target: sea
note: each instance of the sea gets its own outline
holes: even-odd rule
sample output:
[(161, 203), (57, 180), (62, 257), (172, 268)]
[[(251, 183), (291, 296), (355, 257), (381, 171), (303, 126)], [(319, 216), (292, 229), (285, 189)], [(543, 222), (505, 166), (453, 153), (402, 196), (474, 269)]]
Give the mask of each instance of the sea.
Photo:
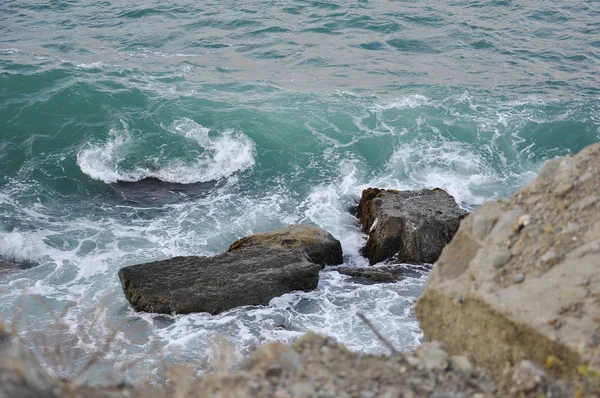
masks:
[(397, 350), (410, 350), (424, 340), (412, 307), (424, 287), (430, 267), (406, 267), (405, 278), (395, 283), (364, 285), (329, 268), (322, 271), (316, 291), (287, 293), (264, 306), (241, 307), (219, 314), (160, 315), (133, 311), (124, 295), (116, 272), (125, 266), (178, 256), (217, 255), (240, 237), (297, 223), (319, 225), (342, 242), (345, 266), (360, 267), (369, 264), (359, 253), (366, 237), (351, 212), (365, 187), (407, 190), (439, 187), (450, 193), (461, 207), (470, 211), (485, 201), (507, 197), (529, 182), (546, 160), (575, 153), (600, 139), (600, 2), (585, 0), (447, 0), (214, 0), (210, 1), (160, 0), (0, 0), (0, 256), (22, 263), (22, 271), (0, 273), (0, 318), (54, 375), (92, 384), (168, 380), (168, 368), (186, 363), (200, 374), (242, 360), (255, 347), (270, 341), (290, 342), (309, 330), (327, 335), (361, 353), (387, 353), (385, 345), (356, 314), (360, 311)]

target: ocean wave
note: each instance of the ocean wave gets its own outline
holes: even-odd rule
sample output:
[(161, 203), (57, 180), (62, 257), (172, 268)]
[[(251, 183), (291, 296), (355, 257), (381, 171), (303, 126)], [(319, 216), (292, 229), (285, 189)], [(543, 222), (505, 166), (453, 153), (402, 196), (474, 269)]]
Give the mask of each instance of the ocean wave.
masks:
[(375, 110), (381, 109), (384, 110), (396, 109), (400, 110), (405, 109), (411, 109), (423, 106), (430, 104), (431, 100), (427, 97), (423, 95), (417, 94), (407, 95), (388, 102), (384, 104), (379, 104), (375, 105)]
[(153, 160), (152, 165), (145, 164), (127, 168), (122, 164), (137, 148), (131, 134), (125, 126), (123, 130), (112, 129), (109, 134), (111, 138), (103, 145), (89, 144), (77, 154), (77, 162), (82, 172), (94, 179), (107, 183), (140, 181), (147, 178), (155, 178), (165, 182), (188, 184), (202, 182), (214, 181), (231, 176), (235, 173), (249, 169), (255, 164), (254, 152), (255, 148), (254, 142), (244, 134), (231, 130), (227, 130), (215, 137), (209, 136), (210, 129), (200, 125), (188, 118), (183, 118), (176, 121), (166, 129), (171, 133), (180, 135), (193, 140), (198, 147), (203, 150), (202, 156), (191, 161), (183, 159), (165, 159), (158, 156)]
[(77, 68), (77, 69), (88, 70), (92, 70), (101, 69), (105, 67), (106, 65), (102, 62), (98, 61), (96, 62), (86, 63), (82, 63), (66, 60), (62, 60), (61, 63), (71, 65)]
[(25, 51), (21, 49), (17, 48), (0, 48), (0, 54), (3, 55), (25, 54)]

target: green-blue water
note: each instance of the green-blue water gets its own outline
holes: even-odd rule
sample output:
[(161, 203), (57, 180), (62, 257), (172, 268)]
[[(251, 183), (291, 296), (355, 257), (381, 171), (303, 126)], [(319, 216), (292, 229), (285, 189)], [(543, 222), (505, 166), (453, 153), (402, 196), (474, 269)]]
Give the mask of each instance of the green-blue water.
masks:
[[(117, 366), (127, 370), (116, 374), (134, 381), (145, 372), (159, 372), (161, 360), (196, 363), (202, 371), (210, 367), (211, 347), (223, 335), (242, 356), (252, 344), (273, 340), (288, 341), (309, 328), (332, 335), (357, 350), (382, 353), (383, 348), (354, 314), (358, 309), (368, 314), (399, 349), (411, 349), (421, 334), (409, 307), (427, 278), (422, 272), (395, 284), (360, 286), (333, 272), (323, 272), (318, 291), (275, 298), (268, 307), (242, 308), (214, 317), (202, 314), (168, 317), (133, 313), (124, 298), (116, 274), (121, 266), (179, 255), (221, 253), (235, 238), (292, 223), (315, 223), (341, 239), (348, 265), (365, 265), (358, 253), (364, 237), (347, 210), (366, 186), (406, 189), (442, 187), (468, 210), (489, 199), (509, 195), (530, 180), (545, 160), (577, 151), (600, 139), (600, 3), (587, 1), (393, 1), (389, 0), (329, 1), (143, 1), (18, 1), (0, 1), (0, 256), (36, 265), (22, 272), (0, 274), (0, 316), (16, 326), (33, 348), (58, 340), (72, 358), (48, 365), (64, 376), (72, 376), (110, 338), (109, 354), (81, 378), (98, 383)], [(128, 183), (149, 177), (187, 185), (150, 187)]]

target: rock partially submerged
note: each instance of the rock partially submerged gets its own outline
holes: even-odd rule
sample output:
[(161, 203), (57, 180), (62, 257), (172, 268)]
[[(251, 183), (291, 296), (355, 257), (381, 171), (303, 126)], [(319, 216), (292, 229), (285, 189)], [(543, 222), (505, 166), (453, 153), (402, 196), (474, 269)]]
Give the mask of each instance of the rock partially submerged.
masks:
[(395, 256), (399, 262), (412, 263), (432, 263), (437, 260), (444, 246), (449, 243), (458, 228), (460, 221), (467, 213), (459, 208), (452, 196), (440, 189), (413, 191), (402, 191), (368, 188), (363, 191), (357, 213), (363, 229), (369, 236), (363, 252), (372, 265)]
[(138, 181), (121, 181), (111, 184), (112, 188), (118, 196), (129, 203), (142, 206), (160, 206), (192, 200), (205, 196), (219, 184), (219, 181), (213, 181), (190, 183), (186, 184), (163, 181), (157, 178), (149, 177)]
[(0, 257), (0, 273), (13, 270), (18, 270), (21, 266), (17, 263)]
[(225, 253), (212, 257), (177, 257), (167, 260), (125, 267), (118, 272), (126, 297), (136, 310), (160, 313), (178, 313), (205, 312), (216, 314), (238, 306), (251, 305), (265, 305), (273, 298), (295, 290), (308, 291), (317, 288), (320, 266), (309, 261), (304, 252), (297, 250), (283, 250), (261, 246), (257, 246), (234, 252)]
[(227, 253), (212, 257), (177, 257), (173, 259), (126, 267), (118, 272), (126, 297), (136, 310), (163, 313), (207, 312), (214, 314), (239, 306), (250, 305), (265, 305), (274, 297), (296, 290), (307, 291), (317, 288), (319, 268), (326, 264), (339, 264), (343, 262), (340, 242), (324, 230), (310, 225), (292, 225), (283, 229), (247, 236), (231, 244)]
[(240, 239), (231, 244), (228, 251), (235, 252), (250, 247), (269, 247), (289, 250), (298, 249), (303, 250), (307, 255), (310, 261), (323, 266), (328, 265), (335, 265), (342, 264), (343, 260), (341, 243), (325, 230), (311, 225), (302, 224), (298, 225), (291, 225), (279, 230), (265, 232), (251, 235)]
[(367, 268), (345, 267), (340, 267), (334, 268), (330, 271), (335, 271), (341, 274), (349, 276), (355, 282), (366, 284), (385, 283), (392, 283), (401, 280), (403, 276), (402, 273), (402, 268), (398, 267), (390, 266), (388, 267), (371, 267)]
[(552, 160), (546, 163), (535, 180), (507, 200), (485, 203), (463, 221), (453, 240), (443, 251), (416, 306), (416, 314), (427, 339), (443, 341), (451, 353), (467, 352), (497, 380), (502, 377), (505, 366), (518, 364), (523, 360), (529, 360), (548, 367), (551, 374), (560, 377), (573, 377), (583, 369), (600, 369), (600, 142), (587, 148), (576, 155)]

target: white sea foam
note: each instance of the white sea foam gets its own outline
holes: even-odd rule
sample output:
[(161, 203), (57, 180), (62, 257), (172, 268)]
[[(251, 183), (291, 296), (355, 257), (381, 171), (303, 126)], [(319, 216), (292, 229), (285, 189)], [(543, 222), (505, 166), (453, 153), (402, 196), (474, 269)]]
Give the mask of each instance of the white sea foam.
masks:
[(375, 109), (385, 109), (383, 110), (396, 109), (400, 110), (403, 109), (411, 109), (430, 104), (431, 100), (427, 97), (423, 95), (417, 94), (412, 94), (388, 102), (383, 104), (379, 104), (375, 105)]
[(394, 151), (386, 166), (390, 173), (389, 176), (406, 176), (403, 182), (404, 186), (412, 188), (442, 188), (449, 192), (459, 203), (464, 202), (476, 205), (481, 203), (486, 198), (472, 194), (478, 184), (489, 182), (490, 178), (494, 178), (494, 172), (488, 168), (487, 164), (478, 154), (471, 151), (469, 147), (461, 143), (449, 141), (435, 142), (425, 141), (402, 145)]
[(39, 258), (39, 253), (36, 253), (36, 247), (31, 244), (32, 243), (29, 237), (30, 234), (26, 232), (16, 231), (11, 232), (13, 233), (0, 235), (0, 256), (17, 261), (25, 261)]
[(74, 65), (78, 68), (86, 70), (95, 69), (100, 69), (104, 67), (104, 63), (102, 62), (93, 62), (89, 63), (77, 63)]
[[(176, 316), (172, 325), (156, 330), (161, 339), (167, 342), (167, 350), (187, 350), (191, 347), (202, 347), (201, 352), (208, 352), (207, 347), (216, 342), (219, 335), (230, 341), (240, 357), (246, 355), (251, 346), (269, 341), (290, 341), (309, 330), (325, 334), (345, 343), (350, 349), (379, 353), (387, 352), (385, 347), (373, 336), (371, 330), (356, 317), (357, 312), (365, 313), (382, 333), (399, 349), (412, 349), (420, 342), (422, 334), (411, 312), (412, 303), (417, 298), (425, 280), (424, 276), (406, 278), (400, 282), (391, 284), (365, 285), (349, 282), (350, 278), (333, 271), (321, 272), (319, 286), (315, 291), (290, 293), (272, 299), (268, 306), (237, 308), (215, 316), (204, 314), (193, 314)], [(142, 315), (150, 322), (152, 315)]]
[(64, 59), (60, 62), (67, 65), (70, 65), (75, 67), (75, 68), (83, 70), (89, 70), (102, 69), (106, 67), (106, 64), (100, 61), (92, 62), (84, 63), (86, 62), (78, 62)]
[(25, 52), (24, 50), (17, 48), (0, 48), (0, 54), (5, 55), (24, 54)]
[(340, 240), (347, 263), (355, 265), (368, 265), (368, 261), (359, 254), (359, 250), (364, 244), (364, 235), (361, 231), (356, 218), (350, 214), (349, 208), (354, 205), (354, 198), (360, 195), (359, 181), (361, 177), (357, 161), (347, 160), (341, 160), (339, 167), (339, 177), (335, 183), (319, 185), (313, 188), (307, 198), (297, 206), (298, 211), (305, 215), (301, 222), (311, 222), (327, 230)]
[[(540, 164), (529, 160), (535, 149), (535, 142), (524, 144), (531, 139), (521, 138), (522, 130), (532, 123), (545, 123), (569, 119), (572, 109), (550, 114), (535, 107), (555, 102), (555, 100), (541, 100), (535, 97), (502, 102), (481, 100), (466, 91), (461, 94), (452, 96), (442, 100), (434, 100), (421, 95), (412, 95), (376, 104), (370, 109), (377, 120), (377, 127), (369, 132), (373, 135), (389, 135), (394, 137), (394, 150), (387, 163), (385, 172), (376, 175), (364, 185), (401, 189), (416, 189), (440, 187), (451, 193), (461, 205), (471, 208), (488, 199), (507, 195), (533, 178)], [(433, 109), (422, 113), (411, 113), (410, 109), (427, 106)], [(399, 115), (388, 112), (395, 109), (408, 110)], [(468, 128), (472, 128), (472, 137), (465, 137)], [(389, 126), (391, 117), (396, 127)], [(397, 124), (402, 124), (402, 129), (398, 129)], [(454, 136), (456, 130), (460, 135)]]
[(245, 170), (253, 166), (255, 162), (254, 155), (255, 147), (253, 141), (244, 134), (229, 129), (216, 137), (209, 137), (210, 129), (204, 127), (187, 118), (183, 118), (174, 122), (168, 129), (169, 132), (191, 138), (204, 152), (203, 156), (192, 161), (185, 161), (178, 159), (157, 159), (161, 167), (156, 168), (152, 167), (137, 166), (132, 169), (124, 169), (121, 165), (122, 161), (126, 159), (130, 150), (135, 150), (135, 145), (129, 132), (125, 125), (123, 130), (110, 130), (109, 139), (104, 145), (89, 144), (77, 154), (77, 162), (81, 170), (91, 178), (109, 183), (120, 181), (126, 181), (133, 182), (152, 177), (167, 182), (187, 184), (191, 183), (213, 181), (228, 177), (237, 172)]

